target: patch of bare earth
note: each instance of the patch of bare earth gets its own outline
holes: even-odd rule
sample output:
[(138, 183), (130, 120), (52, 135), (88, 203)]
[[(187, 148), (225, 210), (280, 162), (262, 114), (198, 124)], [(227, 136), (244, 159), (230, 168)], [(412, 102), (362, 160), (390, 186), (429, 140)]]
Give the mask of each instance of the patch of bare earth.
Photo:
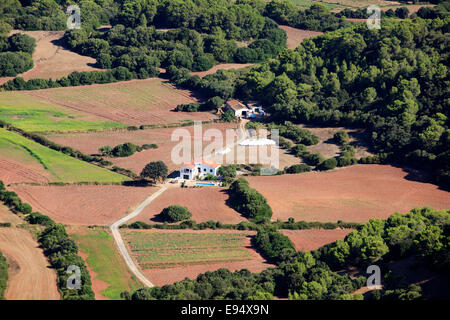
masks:
[(98, 278), (98, 274), (94, 271), (92, 269), (88, 263), (87, 261), (88, 255), (80, 251), (78, 251), (78, 255), (84, 260), (89, 274), (91, 279), (92, 286), (91, 286), (95, 296), (95, 300), (111, 300), (111, 299), (102, 295), (101, 292), (109, 287), (108, 283), (103, 281)]
[(325, 229), (307, 229), (303, 230), (280, 230), (281, 233), (288, 237), (293, 243), (297, 251), (308, 251), (315, 250), (329, 243), (335, 242), (337, 240), (343, 240), (347, 234), (353, 230), (351, 229), (333, 229), (329, 230)]
[(178, 89), (168, 82), (159, 78), (150, 78), (142, 80), (133, 80), (114, 83), (61, 88), (56, 88), (23, 92), (33, 97), (102, 118), (109, 121), (114, 121), (133, 126), (174, 123), (190, 120), (202, 121), (215, 119), (218, 117), (210, 112), (178, 112), (172, 111), (180, 104), (185, 104), (199, 101), (192, 91), (182, 89)]
[(48, 186), (16, 185), (10, 188), (11, 191), (15, 191), (23, 201), (27, 202), (37, 211), (48, 216), (58, 223), (77, 225), (101, 225), (110, 224), (126, 214), (132, 208), (140, 203), (158, 189), (157, 187), (134, 187), (110, 185), (100, 186), (90, 185)]
[[(28, 31), (14, 30), (9, 34), (20, 33), (26, 34), (36, 39), (36, 48), (32, 56), (34, 63), (34, 67), (30, 70), (17, 76), (20, 76), (27, 80), (34, 78), (40, 78), (47, 79), (51, 78), (55, 80), (67, 75), (74, 71), (83, 71), (102, 70), (92, 66), (96, 63), (95, 59), (87, 56), (83, 56), (64, 48), (62, 45), (62, 38), (64, 35), (65, 31)], [(2, 84), (13, 77), (7, 78), (0, 78), (0, 84)]]
[(255, 65), (252, 63), (221, 63), (223, 64), (218, 64), (214, 66), (210, 69), (206, 71), (192, 72), (191, 71), (191, 75), (196, 75), (202, 78), (207, 75), (216, 73), (219, 69), (220, 70), (240, 69)]
[(329, 158), (338, 156), (340, 152), (340, 148), (333, 139), (335, 133), (341, 130), (347, 132), (350, 138), (348, 143), (355, 148), (355, 157), (358, 159), (362, 157), (370, 156), (372, 155), (368, 150), (369, 144), (367, 135), (363, 129), (350, 129), (343, 127), (321, 127), (306, 125), (298, 125), (302, 128), (304, 128), (310, 131), (319, 138), (320, 142), (318, 144), (306, 147), (309, 152), (322, 154), (325, 158)]
[[(121, 131), (105, 132), (87, 133), (53, 134), (47, 135), (48, 138), (56, 143), (74, 148), (88, 154), (98, 154), (98, 149), (102, 146), (109, 145), (113, 147), (126, 142), (130, 142), (137, 145), (150, 144), (157, 144), (159, 148), (146, 150), (133, 154), (132, 156), (120, 158), (107, 158), (115, 165), (129, 169), (139, 174), (146, 164), (152, 161), (156, 161), (161, 160), (165, 162), (170, 171), (179, 169), (180, 164), (172, 159), (172, 151), (182, 140), (177, 140), (171, 141), (172, 134), (178, 132), (183, 132), (191, 136), (191, 151), (193, 152), (194, 148), (193, 145), (194, 141), (202, 141), (204, 149), (213, 141), (209, 141), (208, 135), (200, 135), (194, 139), (194, 126), (189, 126), (180, 128), (166, 128), (131, 131)], [(225, 138), (227, 129), (234, 129), (238, 126), (234, 123), (213, 123), (203, 125), (203, 133), (210, 129), (219, 130)]]
[(0, 204), (0, 222), (8, 222), (12, 223), (12, 227), (0, 227), (0, 251), (6, 258), (9, 266), (8, 270), (9, 278), (5, 295), (6, 299), (11, 300), (59, 300), (60, 298), (56, 284), (56, 272), (51, 268), (38, 243), (32, 236), (30, 232), (14, 225), (20, 224), (21, 220), (4, 206)]
[(372, 218), (385, 219), (395, 212), (407, 213), (413, 208), (417, 207), (430, 206), (436, 209), (448, 209), (450, 205), (449, 193), (430, 183), (424, 182), (417, 172), (409, 171), (388, 165), (356, 165), (326, 172), (311, 172), (299, 174), (289, 174), (277, 176), (259, 176), (247, 177), (251, 187), (255, 188), (266, 197), (273, 211), (273, 220), (279, 219), (286, 220), (292, 216), (295, 220), (333, 222), (340, 220), (350, 222), (364, 222)]
[(278, 26), (285, 31), (287, 35), (287, 47), (290, 49), (294, 49), (300, 45), (303, 41), (305, 39), (323, 34), (323, 32), (314, 31), (306, 30), (299, 29), (283, 25)]
[(45, 169), (41, 164), (36, 161), (35, 163), (28, 163), (16, 161), (12, 159), (8, 159), (5, 155), (0, 155), (0, 180), (4, 182), (7, 185), (11, 183), (30, 182), (41, 182), (45, 183), (50, 181), (49, 173)]
[(246, 219), (240, 214), (226, 204), (228, 196), (224, 188), (208, 186), (197, 188), (184, 188), (178, 187), (170, 188), (158, 197), (135, 218), (131, 221), (143, 221), (147, 223), (162, 223), (156, 216), (165, 208), (171, 205), (178, 205), (187, 207), (192, 214), (191, 219), (197, 222), (205, 222), (209, 220), (218, 221), (227, 224), (236, 224)]

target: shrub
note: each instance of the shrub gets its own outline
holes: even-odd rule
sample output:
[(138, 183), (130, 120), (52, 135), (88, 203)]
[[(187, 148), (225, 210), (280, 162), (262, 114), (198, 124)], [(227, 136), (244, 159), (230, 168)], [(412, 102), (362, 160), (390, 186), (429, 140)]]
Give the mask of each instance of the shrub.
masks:
[(285, 169), (285, 172), (289, 174), (294, 174), (303, 172), (307, 172), (311, 171), (311, 167), (306, 164), (295, 164)]
[(192, 215), (186, 207), (184, 207), (177, 205), (172, 205), (170, 206), (165, 208), (161, 211), (160, 216), (164, 221), (171, 223), (177, 222), (189, 219)]
[(349, 140), (349, 136), (347, 132), (342, 130), (340, 130), (334, 134), (333, 138), (336, 142), (337, 144), (342, 145), (347, 144)]
[(322, 171), (334, 169), (337, 165), (337, 160), (334, 158), (330, 158), (326, 160), (325, 160), (318, 165), (317, 169)]
[(315, 153), (309, 154), (309, 153), (303, 156), (303, 157), (306, 163), (312, 166), (315, 166), (319, 164), (325, 160), (325, 158), (319, 153)]

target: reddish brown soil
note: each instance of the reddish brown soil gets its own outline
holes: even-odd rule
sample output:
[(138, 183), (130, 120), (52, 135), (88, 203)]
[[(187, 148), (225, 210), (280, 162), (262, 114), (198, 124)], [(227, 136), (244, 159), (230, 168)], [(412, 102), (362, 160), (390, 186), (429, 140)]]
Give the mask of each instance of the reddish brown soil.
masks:
[[(64, 35), (65, 31), (27, 31), (13, 30), (10, 34), (19, 33), (24, 33), (36, 39), (36, 48), (33, 54), (34, 67), (31, 70), (19, 75), (26, 80), (34, 78), (40, 78), (47, 79), (51, 78), (55, 80), (67, 75), (74, 71), (83, 71), (102, 70), (92, 66), (97, 62), (94, 58), (83, 56), (69, 50), (65, 49), (61, 46), (61, 39)], [(0, 78), (0, 84), (6, 82), (9, 78)]]
[(24, 182), (49, 182), (48, 172), (44, 169), (42, 165), (38, 163), (26, 163), (15, 161), (11, 159), (7, 159), (5, 156), (0, 154), (0, 180), (6, 184)]
[(219, 221), (223, 223), (232, 224), (238, 223), (246, 219), (233, 209), (226, 205), (226, 201), (229, 197), (224, 191), (227, 189), (211, 186), (197, 188), (188, 188), (174, 187), (167, 190), (157, 198), (138, 215), (133, 221), (143, 221), (147, 223), (152, 223), (159, 222), (156, 216), (165, 208), (171, 205), (179, 205), (187, 207), (192, 214), (191, 218), (197, 222), (205, 222), (209, 220)]
[[(173, 283), (179, 281), (186, 279), (184, 278), (195, 279), (200, 274), (209, 271), (213, 271), (224, 268), (234, 271), (243, 269), (247, 269), (253, 272), (259, 272), (270, 267), (274, 267), (274, 265), (270, 264), (253, 249), (251, 245), (251, 240), (249, 236), (245, 240), (245, 248), (251, 253), (251, 260), (215, 263), (210, 263), (171, 268), (159, 269), (148, 269), (142, 270), (149, 280), (156, 285), (160, 286)], [(151, 232), (190, 232), (209, 233), (213, 232), (226, 233), (230, 232), (231, 233), (241, 232), (254, 235), (254, 232), (248, 231), (226, 230), (160, 230), (152, 229)]]
[(31, 96), (56, 104), (103, 118), (104, 120), (120, 122), (129, 125), (137, 126), (147, 124), (177, 123), (186, 120), (210, 120), (218, 117), (210, 112), (176, 112), (172, 110), (179, 104), (183, 104), (199, 101), (190, 90), (177, 89), (166, 81), (159, 78), (151, 78), (143, 80), (133, 80), (107, 84), (93, 84), (93, 85), (30, 91), (23, 91)]
[(243, 64), (237, 63), (224, 63), (216, 65), (207, 71), (194, 72), (191, 72), (191, 75), (197, 75), (201, 78), (202, 78), (207, 75), (216, 73), (217, 71), (221, 69), (225, 70), (236, 69), (241, 69), (249, 66), (253, 66), (255, 64), (249, 63), (241, 63)]
[[(98, 153), (98, 148), (105, 145), (115, 146), (127, 142), (131, 142), (137, 145), (150, 144), (154, 143), (158, 145), (158, 149), (150, 149), (139, 152), (129, 157), (119, 158), (109, 158), (115, 165), (129, 169), (139, 174), (145, 165), (150, 162), (161, 160), (166, 163), (170, 171), (179, 169), (179, 164), (172, 162), (171, 157), (172, 149), (180, 142), (176, 141), (171, 142), (171, 135), (176, 130), (187, 130), (193, 138), (193, 126), (180, 128), (167, 128), (131, 131), (117, 131), (109, 132), (87, 133), (55, 134), (48, 135), (47, 138), (59, 144), (72, 147), (85, 153), (90, 154)], [(233, 123), (215, 123), (203, 125), (203, 134), (207, 130), (212, 128), (220, 130), (225, 138), (225, 129), (232, 129), (238, 126)], [(206, 137), (203, 137), (203, 147), (208, 146), (211, 142), (207, 141)]]
[(356, 165), (327, 172), (312, 172), (292, 175), (247, 177), (251, 186), (255, 188), (267, 198), (269, 204), (273, 210), (273, 219), (287, 220), (290, 216), (296, 220), (332, 222), (339, 220), (351, 222), (362, 222), (367, 221), (371, 218), (386, 218), (396, 211), (404, 213), (415, 207), (431, 206), (437, 209), (450, 209), (450, 197), (448, 192), (439, 189), (436, 185), (412, 180), (417, 174), (409, 173), (402, 169), (387, 165)]
[(22, 200), (31, 204), (34, 211), (38, 211), (48, 216), (59, 223), (78, 225), (99, 225), (110, 224), (126, 214), (132, 207), (137, 205), (158, 189), (155, 187), (147, 187), (105, 186), (84, 185), (78, 186), (40, 186), (18, 185), (10, 188), (18, 194)]
[(24, 222), (2, 205), (0, 207), (0, 222), (10, 222), (14, 225), (11, 227), (0, 227), (0, 251), (6, 258), (9, 265), (8, 271), (9, 277), (5, 294), (6, 299), (11, 300), (59, 300), (60, 297), (56, 285), (56, 272), (51, 268), (38, 243), (33, 238), (30, 232), (25, 229), (14, 226)]
[(329, 243), (333, 242), (337, 240), (343, 240), (347, 234), (351, 232), (351, 229), (334, 229), (330, 230), (322, 229), (307, 229), (305, 230), (280, 230), (281, 233), (289, 237), (289, 238), (293, 243), (297, 251), (308, 251), (315, 250)]
[(278, 26), (285, 31), (287, 35), (287, 47), (290, 49), (294, 49), (301, 44), (304, 39), (316, 36), (323, 34), (323, 32), (312, 31), (308, 30), (304, 30), (291, 27), (282, 25)]

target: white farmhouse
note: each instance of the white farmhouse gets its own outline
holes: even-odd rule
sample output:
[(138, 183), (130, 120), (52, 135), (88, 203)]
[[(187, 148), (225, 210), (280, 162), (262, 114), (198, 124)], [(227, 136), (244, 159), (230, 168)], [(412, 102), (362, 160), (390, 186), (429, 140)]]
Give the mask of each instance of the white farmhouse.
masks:
[(196, 180), (197, 178), (201, 178), (205, 177), (209, 174), (216, 176), (218, 175), (218, 170), (221, 165), (211, 161), (203, 160), (198, 161), (194, 161), (190, 163), (182, 165), (180, 169), (180, 178), (187, 180)]
[(231, 110), (237, 118), (248, 118), (250, 119), (253, 118), (263, 117), (266, 115), (262, 108), (262, 106), (255, 102), (251, 102), (246, 105), (237, 100), (233, 99), (226, 102), (224, 108), (225, 106), (225, 110)]

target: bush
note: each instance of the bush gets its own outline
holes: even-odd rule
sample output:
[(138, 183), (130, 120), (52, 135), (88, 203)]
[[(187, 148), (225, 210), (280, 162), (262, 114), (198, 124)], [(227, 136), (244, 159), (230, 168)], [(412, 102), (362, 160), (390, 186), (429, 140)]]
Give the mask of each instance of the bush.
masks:
[(337, 160), (334, 158), (330, 158), (322, 162), (318, 165), (317, 169), (322, 171), (334, 169), (337, 165)]
[(349, 140), (349, 136), (347, 132), (342, 130), (340, 130), (334, 134), (333, 138), (336, 142), (337, 144), (342, 145), (347, 144)]
[(289, 174), (294, 174), (298, 173), (307, 172), (311, 171), (311, 167), (305, 164), (295, 164), (285, 169), (285, 172)]
[(275, 230), (260, 230), (257, 234), (254, 240), (255, 245), (257, 249), (262, 252), (262, 254), (272, 261), (279, 262), (282, 260), (282, 255), (284, 256), (287, 254), (295, 254), (295, 249), (293, 244), (288, 237)]
[(305, 155), (304, 154), (303, 158), (307, 164), (312, 165), (310, 166), (315, 166), (319, 164), (325, 160), (325, 158), (319, 153), (313, 153), (311, 154), (309, 153)]
[(177, 222), (189, 219), (192, 215), (186, 207), (184, 207), (177, 205), (172, 205), (168, 207), (163, 209), (160, 214), (160, 218), (165, 221), (171, 223)]

